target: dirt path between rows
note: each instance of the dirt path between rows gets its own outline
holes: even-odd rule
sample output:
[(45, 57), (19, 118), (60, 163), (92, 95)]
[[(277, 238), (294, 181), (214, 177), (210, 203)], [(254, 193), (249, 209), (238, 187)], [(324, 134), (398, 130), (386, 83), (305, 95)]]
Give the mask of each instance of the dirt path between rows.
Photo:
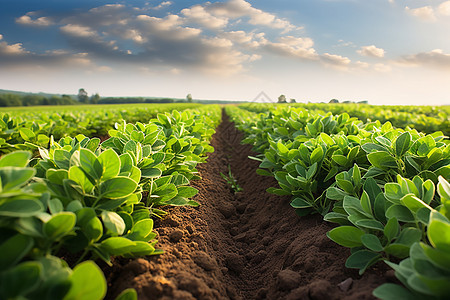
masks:
[[(266, 193), (266, 188), (277, 185), (274, 179), (257, 175), (258, 162), (247, 159), (249, 155), (255, 155), (249, 145), (241, 145), (242, 136), (224, 113), (222, 122), (212, 140), (215, 152), (210, 155), (206, 164), (197, 166), (202, 179), (191, 184), (200, 191), (193, 199), (202, 204), (199, 208), (177, 207), (168, 209), (170, 213), (165, 219), (156, 222), (155, 229), (159, 234), (158, 248), (166, 250), (164, 255), (133, 260), (119, 260), (108, 275), (109, 288), (108, 299), (112, 299), (125, 288), (133, 287), (137, 290), (140, 300), (153, 299), (375, 299), (371, 294), (373, 289), (383, 283), (393, 279), (393, 273), (381, 263), (361, 277), (356, 270), (345, 269), (344, 263), (350, 251), (333, 243), (325, 235), (333, 226), (321, 220), (321, 216), (298, 217), (289, 205), (290, 197), (280, 197)], [(243, 191), (235, 194), (220, 174), (228, 172), (228, 164)]]

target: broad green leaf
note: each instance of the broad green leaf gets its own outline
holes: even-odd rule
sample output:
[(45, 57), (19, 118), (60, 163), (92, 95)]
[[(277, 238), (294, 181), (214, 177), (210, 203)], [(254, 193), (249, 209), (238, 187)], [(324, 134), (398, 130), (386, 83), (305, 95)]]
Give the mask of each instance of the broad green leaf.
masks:
[(125, 224), (122, 218), (117, 213), (109, 211), (102, 211), (101, 216), (101, 217), (106, 228), (110, 230), (112, 232), (116, 234), (121, 235), (124, 233), (125, 228)]
[(395, 204), (400, 204), (400, 202), (401, 198), (405, 195), (402, 191), (402, 189), (400, 185), (397, 183), (389, 182), (385, 184), (385, 195), (388, 200)]
[(19, 131), (22, 138), (26, 141), (30, 141), (34, 139), (36, 135), (35, 134), (33, 131), (28, 128), (21, 128)]
[(82, 168), (78, 166), (71, 166), (69, 170), (68, 177), (68, 179), (72, 180), (78, 184), (82, 189), (84, 193), (91, 193), (94, 188), (93, 184), (86, 175)]
[(410, 133), (406, 131), (407, 132), (402, 133), (396, 140), (395, 142), (395, 146), (394, 146), (397, 157), (400, 157), (407, 152), (410, 146), (411, 140), (412, 138)]
[(374, 152), (367, 154), (367, 157), (370, 163), (374, 166), (381, 169), (398, 168), (397, 164), (396, 159), (389, 154), (389, 153), (382, 151), (377, 151), (379, 152)]
[(103, 299), (106, 294), (107, 285), (106, 284), (106, 280), (101, 269), (92, 261), (85, 261), (76, 266), (74, 269), (70, 279), (72, 284), (72, 285), (68, 293), (63, 300), (75, 300), (84, 299), (95, 300), (99, 300)]
[(19, 167), (21, 168), (26, 167), (31, 157), (31, 153), (27, 151), (15, 151), (13, 152), (2, 156), (0, 160), (0, 168), (6, 167), (8, 166), (15, 167)]
[(3, 192), (24, 186), (35, 174), (36, 170), (33, 168), (8, 167), (0, 168), (0, 175), (1, 183), (3, 187)]
[(47, 180), (51, 182), (59, 185), (63, 185), (64, 178), (65, 179), (69, 179), (68, 170), (62, 169), (48, 169), (46, 172), (46, 176)]
[(377, 236), (376, 236), (372, 234), (363, 234), (365, 235), (361, 236), (361, 240), (364, 246), (370, 250), (377, 252), (379, 252), (383, 251), (383, 246), (382, 246), (380, 241)]
[(121, 167), (121, 162), (119, 157), (116, 152), (112, 149), (107, 149), (107, 150), (103, 152), (98, 156), (97, 160), (100, 164), (102, 168), (101, 178), (103, 181), (117, 176), (119, 174)]
[(56, 240), (71, 232), (76, 223), (76, 215), (71, 212), (61, 212), (52, 216), (51, 219), (44, 223), (43, 230), (44, 233), (49, 239)]
[(25, 217), (34, 216), (38, 214), (44, 210), (43, 204), (36, 200), (31, 199), (25, 200), (20, 199), (7, 202), (0, 205), (0, 216), (9, 217)]
[(4, 299), (24, 299), (26, 295), (35, 290), (38, 286), (41, 280), (42, 265), (35, 261), (28, 261), (20, 264), (2, 274), (2, 279), (0, 285), (1, 288), (0, 293), (7, 298)]
[(401, 203), (407, 207), (408, 209), (414, 213), (417, 213), (418, 210), (422, 208), (426, 208), (430, 210), (432, 210), (432, 208), (420, 199), (415, 196), (412, 194), (408, 194), (401, 199)]
[(51, 214), (56, 214), (62, 212), (64, 209), (62, 202), (59, 199), (55, 198), (54, 199), (50, 199), (48, 202), (48, 208)]
[(382, 223), (376, 220), (372, 220), (364, 219), (363, 220), (359, 220), (355, 222), (355, 224), (356, 226), (374, 230), (383, 231), (384, 229), (384, 227)]
[(118, 297), (115, 298), (115, 300), (138, 300), (138, 298), (136, 290), (132, 288), (128, 288), (121, 292)]
[(421, 240), (422, 234), (421, 230), (412, 227), (408, 227), (403, 229), (402, 229), (396, 241), (397, 244), (401, 244), (403, 245), (410, 246), (416, 242), (418, 242)]
[(402, 286), (396, 284), (390, 283), (386, 283), (378, 287), (373, 291), (373, 295), (383, 300), (409, 300), (414, 299), (417, 297), (408, 290)]
[(141, 220), (134, 224), (134, 225), (130, 231), (130, 232), (126, 237), (131, 240), (136, 241), (141, 241), (148, 242), (148, 237), (151, 236), (153, 228), (153, 220), (149, 219), (143, 219), (145, 220)]
[(400, 226), (396, 218), (394, 217), (393, 217), (389, 219), (384, 229), (384, 234), (390, 243), (398, 234)]
[(103, 241), (102, 241), (100, 246), (101, 248), (106, 250), (110, 255), (118, 256), (123, 255), (130, 252), (133, 247), (136, 246), (136, 242), (135, 242), (123, 237), (110, 237)]
[(335, 228), (328, 232), (327, 235), (330, 239), (342, 246), (351, 248), (356, 247), (362, 246), (361, 237), (365, 232), (358, 228), (351, 226), (341, 226), (336, 228)]
[(361, 251), (354, 252), (346, 261), (345, 265), (347, 268), (351, 268), (360, 269), (359, 274), (361, 275), (366, 269), (377, 261), (381, 258), (381, 255), (375, 252), (370, 251), (366, 250), (359, 250)]
[(138, 185), (135, 181), (129, 178), (125, 177), (115, 177), (105, 181), (100, 184), (100, 192), (102, 197), (110, 198), (112, 199), (123, 198), (128, 196), (132, 194), (136, 189)]
[(428, 226), (427, 235), (430, 242), (434, 247), (440, 250), (445, 251), (450, 251), (450, 223), (443, 220), (437, 218), (437, 212), (432, 212), (430, 216), (430, 222)]
[(195, 188), (188, 186), (180, 186), (182, 187), (177, 187), (178, 192), (178, 196), (188, 198), (190, 198), (194, 196), (198, 193), (198, 190)]
[(313, 206), (308, 202), (303, 199), (299, 198), (296, 198), (292, 200), (290, 204), (293, 208), (308, 208)]
[(156, 178), (161, 176), (162, 175), (162, 171), (160, 169), (156, 168), (148, 168), (144, 169), (141, 169), (141, 176), (145, 178)]
[(30, 251), (34, 244), (34, 240), (31, 237), (19, 234), (17, 234), (4, 241), (0, 246), (0, 270), (5, 270), (15, 265)]
[(71, 154), (69, 151), (61, 149), (56, 149), (53, 154), (53, 158), (54, 162), (58, 168), (68, 170), (70, 165), (71, 158)]
[(392, 205), (387, 209), (386, 213), (386, 217), (389, 219), (395, 217), (396, 217), (398, 221), (407, 222), (414, 222), (415, 220), (414, 216), (412, 214), (408, 208), (402, 205)]

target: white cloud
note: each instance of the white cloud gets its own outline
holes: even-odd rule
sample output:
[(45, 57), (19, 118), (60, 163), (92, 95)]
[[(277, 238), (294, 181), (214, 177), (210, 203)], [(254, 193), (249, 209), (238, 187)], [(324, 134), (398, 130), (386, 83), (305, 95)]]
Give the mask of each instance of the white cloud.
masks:
[(426, 6), (418, 8), (412, 9), (407, 6), (406, 5), (405, 9), (407, 13), (420, 19), (424, 21), (435, 21), (436, 19), (436, 17), (434, 13), (434, 9), (430, 6)]
[(295, 38), (291, 36), (279, 38), (279, 42), (272, 42), (262, 37), (262, 43), (265, 49), (272, 53), (274, 53), (283, 56), (303, 59), (310, 60), (318, 60), (318, 55), (313, 47), (312, 49), (313, 43), (312, 39), (306, 38)]
[(371, 45), (369, 46), (364, 46), (360, 48), (362, 49), (357, 50), (357, 53), (363, 56), (373, 57), (378, 58), (383, 58), (385, 53), (385, 50), (381, 48), (377, 48), (375, 45)]
[(292, 24), (288, 21), (284, 19), (278, 18), (273, 14), (264, 11), (253, 7), (249, 2), (242, 0), (229, 0), (225, 2), (216, 2), (211, 5), (208, 1), (207, 4), (206, 9), (216, 16), (220, 16), (225, 17), (236, 19), (237, 18), (248, 17), (249, 19), (248, 23), (254, 25), (262, 25), (273, 28), (279, 29), (283, 29), (283, 33), (285, 33), (295, 29), (302, 29), (302, 27), (298, 27)]
[(450, 1), (446, 1), (442, 3), (437, 7), (437, 12), (442, 15), (446, 16), (450, 16)]
[(29, 53), (22, 47), (22, 43), (10, 44), (9, 44), (6, 42), (2, 41), (1, 43), (0, 41), (0, 54), (11, 56), (23, 55), (24, 54)]
[(352, 61), (349, 58), (338, 55), (326, 53), (325, 53), (321, 55), (320, 56), (320, 61), (326, 65), (340, 69), (347, 69)]
[(45, 27), (55, 24), (52, 20), (47, 17), (41, 17), (34, 19), (30, 17), (36, 13), (32, 12), (29, 12), (31, 13), (27, 13), (27, 14), (15, 19), (16, 23), (24, 25)]
[(225, 27), (228, 23), (228, 18), (220, 16), (215, 16), (210, 13), (206, 11), (204, 7), (200, 5), (196, 5), (189, 8), (184, 9), (180, 12), (186, 17), (187, 22), (193, 22), (204, 26), (211, 29), (216, 29)]
[(171, 1), (165, 1), (161, 2), (158, 6), (152, 8), (155, 10), (163, 9), (164, 8), (169, 6), (173, 4), (173, 2)]
[(424, 52), (416, 54), (405, 56), (401, 58), (398, 62), (403, 65), (410, 66), (427, 66), (439, 69), (450, 70), (450, 54), (445, 53), (440, 49), (436, 49), (429, 52)]
[(60, 30), (64, 33), (72, 36), (79, 37), (97, 37), (98, 33), (94, 30), (86, 26), (84, 26), (73, 24), (68, 24), (66, 25), (61, 27)]

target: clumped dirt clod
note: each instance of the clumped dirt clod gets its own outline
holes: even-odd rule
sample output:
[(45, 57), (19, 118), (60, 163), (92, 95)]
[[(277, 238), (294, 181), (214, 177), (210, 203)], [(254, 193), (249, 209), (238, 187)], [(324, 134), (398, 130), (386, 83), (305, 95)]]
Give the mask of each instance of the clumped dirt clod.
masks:
[[(198, 208), (186, 207), (168, 208), (169, 214), (165, 219), (155, 222), (155, 229), (159, 235), (157, 247), (165, 251), (164, 255), (128, 260), (117, 260), (118, 264), (108, 274), (109, 289), (107, 298), (112, 299), (124, 289), (131, 287), (136, 289), (141, 300), (152, 299), (376, 299), (371, 295), (374, 288), (392, 278), (384, 274), (389, 269), (380, 263), (360, 277), (356, 270), (345, 269), (344, 263), (349, 254), (349, 250), (334, 243), (326, 237), (326, 232), (333, 228), (331, 224), (324, 222), (319, 214), (299, 218), (289, 204), (290, 198), (268, 194), (265, 189), (276, 184), (275, 179), (257, 175), (258, 162), (247, 159), (249, 155), (256, 155), (251, 150), (251, 146), (239, 144), (243, 136), (223, 113), (223, 119), (211, 141), (216, 151), (208, 156), (207, 163), (197, 166), (202, 179), (191, 183), (200, 192), (192, 199), (202, 204)], [(228, 164), (243, 191), (235, 193), (219, 174), (228, 172)]]

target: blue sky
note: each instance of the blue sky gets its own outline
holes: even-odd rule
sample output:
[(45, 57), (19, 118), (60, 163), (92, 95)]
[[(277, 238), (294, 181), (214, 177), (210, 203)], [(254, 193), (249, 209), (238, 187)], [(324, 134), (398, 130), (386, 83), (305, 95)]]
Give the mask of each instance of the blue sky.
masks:
[(73, 94), (83, 87), (90, 93), (98, 93), (102, 96), (152, 96), (184, 98), (189, 92), (197, 99), (251, 100), (262, 91), (274, 99), (283, 94), (300, 102), (318, 102), (333, 99), (358, 101), (367, 100), (373, 104), (450, 104), (450, 1), (436, 0), (421, 1), (409, 0), (307, 0), (249, 1), (241, 0), (199, 1), (115, 1), (93, 0), (64, 1), (56, 0), (0, 0), (0, 88), (36, 92), (40, 91)]

